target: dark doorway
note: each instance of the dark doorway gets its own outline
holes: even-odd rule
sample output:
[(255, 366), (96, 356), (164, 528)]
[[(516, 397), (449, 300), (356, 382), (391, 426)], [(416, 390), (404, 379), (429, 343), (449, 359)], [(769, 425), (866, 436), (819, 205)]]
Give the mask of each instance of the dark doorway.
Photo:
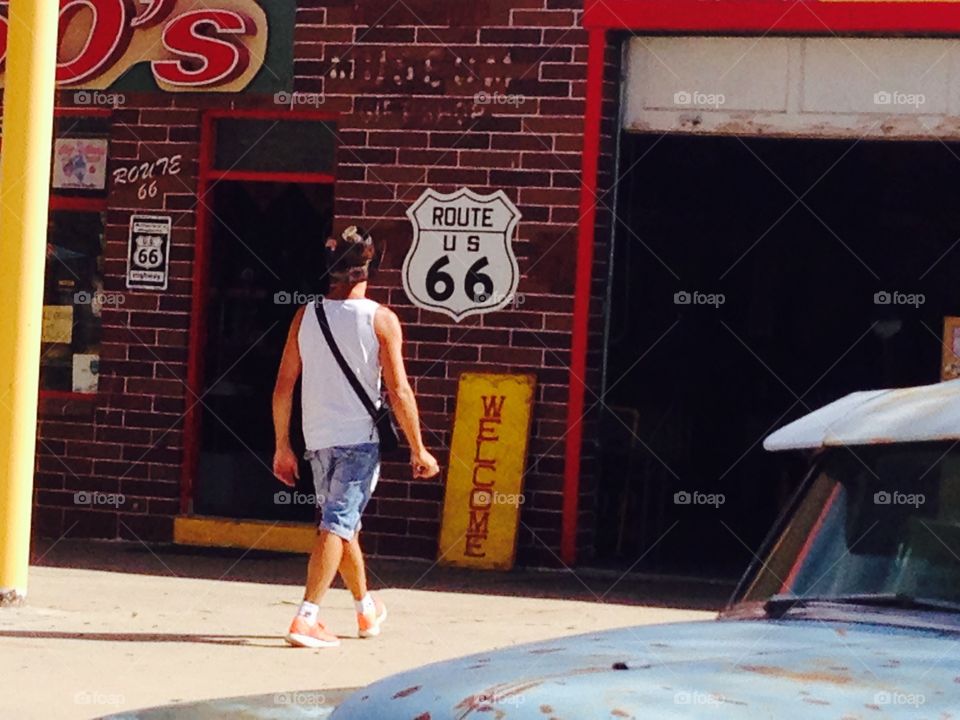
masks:
[[(718, 577), (735, 576), (744, 569), (803, 473), (804, 458), (764, 452), (761, 440), (779, 426), (851, 391), (938, 382), (944, 316), (960, 314), (960, 251), (960, 208), (953, 198), (960, 183), (960, 148), (939, 143), (879, 142), (628, 135), (623, 138), (623, 179), (618, 187), (620, 220), (616, 235), (609, 336), (597, 537), (598, 561), (642, 570)], [(695, 491), (701, 501), (686, 504)]]
[[(333, 186), (329, 185), (225, 181), (217, 184), (212, 193), (210, 260), (199, 470), (194, 512), (202, 515), (283, 520), (310, 520), (314, 511), (306, 496), (313, 492), (308, 464), (303, 463), (298, 493), (289, 492), (272, 477), (274, 438), (271, 406), (272, 390), (290, 323), (298, 306), (314, 294), (326, 291), (323, 246), (332, 229)], [(303, 452), (296, 396), (292, 435), (296, 451)]]

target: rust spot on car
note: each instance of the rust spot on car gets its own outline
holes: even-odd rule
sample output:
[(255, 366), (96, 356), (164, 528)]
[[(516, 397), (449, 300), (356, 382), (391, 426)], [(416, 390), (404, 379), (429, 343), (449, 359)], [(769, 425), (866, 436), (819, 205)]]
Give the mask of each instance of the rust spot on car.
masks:
[(421, 689), (421, 685), (415, 685), (399, 691), (392, 696), (393, 699), (398, 699), (407, 697), (417, 692)]
[(414, 720), (431, 720), (431, 716), (429, 712), (425, 712), (415, 717)]
[(634, 717), (623, 710), (616, 708), (611, 711), (611, 715), (615, 717), (623, 717), (625, 718), (630, 717)]
[(849, 685), (853, 680), (847, 675), (832, 674), (824, 671), (792, 671), (781, 667), (750, 665), (740, 665), (740, 669), (765, 676), (781, 678), (801, 682), (818, 682), (839, 685)]
[(541, 704), (539, 708), (540, 712), (547, 715), (552, 714), (553, 710), (552, 706), (544, 704)]

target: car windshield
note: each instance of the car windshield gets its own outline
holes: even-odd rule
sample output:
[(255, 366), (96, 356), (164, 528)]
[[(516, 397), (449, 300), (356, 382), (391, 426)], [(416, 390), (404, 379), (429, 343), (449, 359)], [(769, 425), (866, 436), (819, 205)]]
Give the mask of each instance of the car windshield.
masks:
[(960, 446), (956, 443), (919, 443), (830, 449), (822, 454), (808, 491), (774, 544), (742, 600), (763, 602), (771, 614), (822, 603), (845, 603), (919, 610), (960, 611)]

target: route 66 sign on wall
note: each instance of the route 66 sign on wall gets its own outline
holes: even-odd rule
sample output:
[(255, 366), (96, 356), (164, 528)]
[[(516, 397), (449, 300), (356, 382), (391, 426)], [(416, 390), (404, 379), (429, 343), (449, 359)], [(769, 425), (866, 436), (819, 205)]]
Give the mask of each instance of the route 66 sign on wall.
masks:
[(169, 272), (170, 244), (172, 229), (172, 219), (168, 216), (156, 216), (134, 215), (130, 221), (127, 264), (127, 289), (166, 290), (168, 286)]
[(413, 243), (402, 268), (403, 285), (408, 296), (417, 307), (447, 314), (458, 322), (468, 316), (498, 310), (511, 302), (518, 286), (520, 274), (512, 246), (513, 235), (522, 215), (502, 190), (490, 195), (480, 195), (465, 188), (451, 194), (443, 194), (431, 189), (426, 191), (407, 212), (414, 229)]

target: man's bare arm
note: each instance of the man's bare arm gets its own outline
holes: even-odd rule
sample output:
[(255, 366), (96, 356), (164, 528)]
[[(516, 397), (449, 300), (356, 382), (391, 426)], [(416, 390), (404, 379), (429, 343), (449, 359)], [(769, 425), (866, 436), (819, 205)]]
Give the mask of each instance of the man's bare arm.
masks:
[(380, 307), (375, 317), (375, 329), (380, 345), (380, 358), (386, 384), (397, 420), (411, 448), (411, 461), (415, 477), (429, 478), (439, 474), (439, 466), (435, 458), (427, 450), (423, 442), (416, 399), (408, 378), (403, 357), (403, 336), (401, 324), (395, 313), (387, 307)]
[(294, 317), (287, 339), (273, 394), (273, 415), (276, 443), (273, 471), (276, 477), (286, 484), (293, 486), (299, 477), (299, 463), (292, 450), (289, 433), (292, 411), (294, 388), (302, 370), (302, 362), (299, 350), (298, 336), (305, 308), (301, 308)]

